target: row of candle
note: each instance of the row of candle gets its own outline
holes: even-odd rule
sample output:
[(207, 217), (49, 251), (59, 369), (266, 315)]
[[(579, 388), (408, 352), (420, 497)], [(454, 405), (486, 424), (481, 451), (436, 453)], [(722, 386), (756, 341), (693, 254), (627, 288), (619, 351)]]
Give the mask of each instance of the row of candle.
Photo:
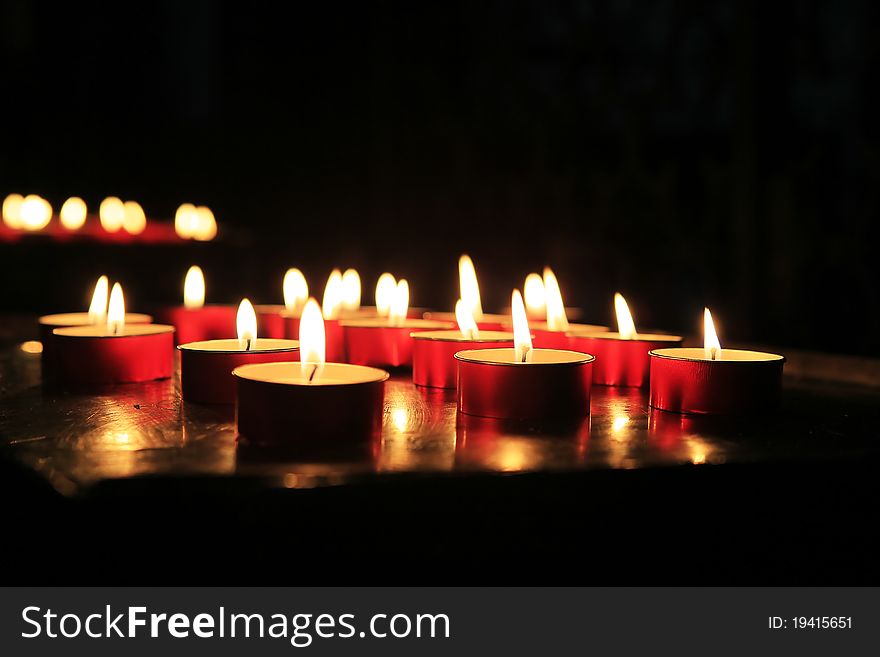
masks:
[[(96, 287), (92, 308), (71, 327), (73, 315), (43, 317), (46, 362), (66, 382), (121, 382), (171, 376), (170, 342), (173, 332), (202, 339), (180, 343), (183, 397), (190, 402), (231, 403), (238, 398), (239, 431), (264, 436), (284, 429), (270, 419), (307, 399), (316, 399), (374, 398), (376, 386), (389, 376), (381, 367), (412, 366), (415, 384), (456, 388), (460, 412), (482, 416), (540, 419), (588, 415), (590, 388), (593, 382), (615, 385), (651, 385), (651, 405), (661, 409), (688, 412), (754, 411), (772, 406), (779, 394), (783, 357), (721, 348), (707, 309), (704, 349), (681, 349), (678, 336), (638, 334), (623, 297), (615, 295), (619, 331), (613, 334), (604, 327), (568, 324), (556, 278), (547, 270), (542, 280), (547, 321), (530, 324), (521, 293), (513, 291), (510, 316), (483, 315), (473, 265), (465, 255), (461, 262), (461, 295), (453, 315), (458, 326), (437, 313), (430, 319), (408, 317), (408, 283), (384, 274), (377, 286), (377, 306), (373, 309), (360, 308), (360, 281), (355, 271), (333, 272), (326, 286), (323, 307), (309, 297), (306, 279), (295, 269), (286, 274), (283, 286), (285, 306), (255, 308), (245, 299), (237, 310), (237, 339), (226, 338), (230, 308), (204, 306), (204, 278), (196, 267), (187, 274), (184, 307), (163, 311), (174, 326), (148, 324), (150, 317), (125, 317), (121, 288), (114, 284), (103, 325), (101, 294), (106, 299), (108, 283), (103, 277)], [(281, 319), (268, 323), (289, 337), (258, 339), (258, 317)], [(336, 424), (355, 420), (350, 402), (336, 411)], [(290, 397), (280, 408), (271, 409), (277, 396)]]

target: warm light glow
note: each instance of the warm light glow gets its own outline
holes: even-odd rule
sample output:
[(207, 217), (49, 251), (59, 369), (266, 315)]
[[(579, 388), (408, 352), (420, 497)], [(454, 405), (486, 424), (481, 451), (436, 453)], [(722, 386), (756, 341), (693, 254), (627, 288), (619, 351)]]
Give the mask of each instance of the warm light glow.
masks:
[(322, 304), (323, 318), (333, 320), (338, 319), (342, 307), (343, 295), (342, 274), (338, 269), (334, 269), (331, 273), (325, 286), (324, 294)]
[(615, 293), (614, 298), (615, 309), (617, 318), (619, 336), (624, 339), (637, 339), (637, 334), (633, 319), (626, 302), (623, 296), (619, 293)]
[(102, 201), (99, 207), (99, 216), (100, 222), (105, 231), (112, 233), (119, 231), (122, 227), (125, 219), (125, 207), (122, 201), (117, 197), (108, 197)]
[(407, 430), (409, 423), (409, 415), (407, 407), (403, 406), (399, 406), (391, 409), (391, 419), (395, 429), (399, 432), (404, 432)]
[(240, 349), (250, 350), (254, 347), (257, 339), (257, 323), (256, 314), (252, 304), (246, 297), (240, 303), (237, 314), (236, 326)]
[(80, 197), (71, 197), (66, 200), (62, 206), (59, 214), (60, 222), (65, 229), (75, 231), (83, 226), (87, 217), (87, 207), (85, 202)]
[(192, 219), (193, 227), (191, 230), (191, 236), (198, 241), (211, 241), (216, 237), (218, 228), (213, 212), (207, 206), (196, 206)]
[(514, 289), (512, 294), (511, 307), (514, 337), (515, 355), (515, 360), (520, 363), (531, 362), (532, 358), (532, 345), (531, 336), (522, 296), (518, 289)]
[(469, 308), (460, 299), (456, 301), (455, 310), (456, 319), (461, 333), (463, 337), (473, 340), (479, 338), (479, 330), (477, 324), (472, 315)]
[(21, 194), (13, 193), (5, 197), (2, 207), (2, 218), (5, 224), (10, 228), (16, 230), (21, 229), (21, 208), (24, 198)]
[(21, 351), (30, 354), (38, 354), (42, 353), (43, 349), (43, 344), (39, 341), (35, 341), (32, 340), (23, 342), (20, 346)]
[(544, 319), (546, 316), (546, 294), (543, 280), (539, 274), (535, 273), (530, 273), (525, 280), (523, 292), (526, 311), (529, 317)]
[(205, 282), (202, 270), (197, 266), (191, 266), (187, 272), (184, 284), (184, 306), (188, 309), (198, 309), (203, 307), (205, 299)]
[(625, 415), (618, 415), (613, 418), (611, 428), (613, 433), (619, 433), (628, 425), (629, 421), (629, 417)]
[(325, 328), (321, 308), (314, 298), (309, 298), (305, 304), (300, 321), (299, 336), (301, 365), (303, 377), (313, 383), (319, 380), (325, 364), (326, 354)]
[(375, 296), (375, 303), (378, 315), (386, 318), (389, 314), (394, 297), (396, 293), (397, 285), (395, 277), (391, 274), (386, 272), (381, 275), (377, 282)]
[(397, 284), (389, 313), (388, 325), (397, 327), (402, 325), (406, 318), (408, 310), (409, 298), (409, 287), (406, 279), (401, 279)]
[(560, 289), (555, 275), (548, 266), (544, 270), (543, 280), (545, 289), (546, 301), (546, 308), (548, 329), (552, 331), (567, 331), (569, 326)]
[(125, 321), (125, 307), (122, 286), (117, 281), (113, 286), (111, 291), (107, 313), (107, 326), (110, 332), (114, 334), (120, 333), (124, 329)]
[(125, 201), (123, 205), (124, 210), (123, 229), (131, 235), (139, 235), (145, 230), (147, 222), (144, 210), (138, 202), (134, 201)]
[(184, 203), (180, 205), (175, 214), (175, 231), (178, 236), (183, 239), (191, 239), (198, 230), (200, 218), (195, 206), (189, 203)]
[(479, 322), (483, 317), (480, 294), (474, 265), (470, 257), (465, 254), (460, 257), (459, 264), (460, 298), (469, 308), (474, 319)]
[(704, 344), (705, 358), (713, 360), (721, 360), (721, 346), (715, 328), (711, 313), (709, 309), (705, 307), (704, 312)]
[(28, 195), (23, 200), (19, 208), (19, 219), (21, 228), (28, 231), (38, 231), (43, 229), (49, 224), (52, 214), (52, 209), (50, 204), (44, 199), (37, 195)]
[(351, 268), (346, 270), (342, 276), (343, 309), (350, 311), (355, 311), (360, 308), (361, 300), (361, 283), (359, 275), (357, 271)]
[(284, 303), (287, 311), (295, 314), (300, 313), (308, 297), (308, 285), (304, 276), (300, 270), (296, 268), (291, 268), (285, 274), (283, 281), (283, 293)]
[(96, 284), (88, 312), (89, 322), (92, 324), (103, 324), (107, 314), (109, 281), (107, 276), (101, 275)]

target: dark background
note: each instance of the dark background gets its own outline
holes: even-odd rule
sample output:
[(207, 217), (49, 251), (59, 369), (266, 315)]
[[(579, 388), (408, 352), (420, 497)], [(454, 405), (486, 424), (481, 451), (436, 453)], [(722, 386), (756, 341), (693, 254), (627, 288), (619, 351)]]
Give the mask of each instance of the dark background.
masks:
[(586, 308), (588, 320), (610, 322), (613, 291), (627, 294), (640, 325), (697, 333), (704, 303), (715, 309), (723, 339), (875, 355), (880, 347), (880, 307), (874, 254), (878, 247), (877, 18), (875, 2), (680, 2), (666, 1), (278, 3), (145, 2), (93, 4), (3, 0), (0, 19), (0, 194), (39, 192), (58, 208), (67, 195), (82, 195), (93, 208), (107, 194), (140, 200), (150, 217), (170, 217), (183, 200), (212, 206), (225, 239), (213, 244), (159, 247), (53, 244), (38, 236), (0, 247), (4, 311), (59, 311), (86, 307), (87, 289), (101, 272), (123, 279), (133, 306), (176, 302), (187, 265), (204, 264), (213, 301), (232, 301), (245, 292), (262, 301), (280, 301), (280, 277), (288, 266), (301, 266), (318, 294), (331, 266), (360, 268), (370, 303), (376, 275), (387, 269), (411, 280), (413, 304), (450, 308), (456, 296), (456, 257), (465, 250), (477, 261), (486, 309), (501, 308), (526, 274), (548, 263), (555, 267), (568, 303)]

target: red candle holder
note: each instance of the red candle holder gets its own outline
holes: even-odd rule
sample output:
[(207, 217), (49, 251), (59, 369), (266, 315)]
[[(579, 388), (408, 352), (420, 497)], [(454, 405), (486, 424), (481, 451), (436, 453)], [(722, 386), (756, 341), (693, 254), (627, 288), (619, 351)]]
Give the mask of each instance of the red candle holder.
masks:
[[(324, 319), (325, 341), (325, 356), (327, 362), (340, 363), (348, 362), (347, 355), (347, 348), (345, 331), (342, 320), (334, 319)], [(298, 337), (299, 327), (297, 322), (296, 328)]]
[[(39, 338), (43, 346), (41, 358), (41, 368), (44, 379), (51, 379), (55, 374), (56, 366), (55, 362), (54, 331), (57, 328), (92, 325), (92, 321), (87, 312), (53, 314), (43, 316), (38, 319), (39, 331)], [(125, 324), (150, 324), (153, 320), (150, 315), (135, 313), (125, 313)]]
[(119, 333), (111, 333), (105, 326), (83, 326), (54, 329), (58, 381), (70, 385), (85, 385), (141, 382), (169, 378), (173, 370), (173, 326), (153, 324), (126, 325)]
[(268, 363), (240, 366), (233, 371), (237, 386), (236, 422), (239, 436), (249, 443), (261, 445), (280, 445), (329, 440), (349, 442), (375, 439), (381, 432), (385, 382), (389, 377), (388, 373), (378, 369), (328, 362), (317, 381), (310, 383), (298, 363)]
[(287, 332), (284, 314), (288, 311), (284, 305), (266, 304), (254, 305), (257, 322), (257, 335), (261, 338), (283, 339), (287, 337)]
[(486, 417), (543, 420), (559, 420), (589, 415), (593, 356), (578, 352), (563, 350), (535, 349), (531, 351), (531, 362), (523, 363), (515, 361), (515, 349), (480, 349), (457, 352), (454, 357), (458, 362), (458, 408), (461, 413)]
[(227, 338), (236, 335), (236, 327), (237, 307), (222, 305), (207, 305), (198, 308), (175, 307), (162, 309), (155, 314), (160, 321), (175, 326), (175, 341), (177, 345), (193, 342)]
[(238, 339), (215, 340), (190, 343), (177, 346), (181, 356), (181, 390), (183, 399), (188, 402), (211, 404), (235, 404), (236, 382), (232, 374), (234, 369), (246, 364), (294, 361), (299, 360), (299, 345), (297, 341), (282, 339), (258, 338), (249, 350), (241, 349)]
[(449, 329), (453, 327), (452, 323), (427, 320), (407, 319), (398, 326), (388, 326), (385, 318), (372, 320), (355, 320), (343, 321), (345, 347), (348, 363), (376, 367), (408, 367), (412, 365), (412, 356), (413, 342), (410, 334), (417, 330)]
[[(511, 325), (511, 315), (489, 314), (484, 313), (480, 320), (476, 321), (477, 326), (480, 330), (495, 331), (503, 331)], [(423, 318), (427, 320), (450, 322), (454, 324), (458, 321), (454, 312), (440, 312), (428, 311), (423, 314)]]
[(715, 360), (706, 358), (704, 349), (698, 348), (654, 349), (650, 354), (650, 405), (655, 408), (680, 413), (723, 414), (757, 413), (771, 410), (778, 405), (781, 394), (782, 376), (785, 359), (782, 355), (732, 349), (719, 349)]
[(284, 323), (284, 337), (288, 339), (299, 340), (300, 314), (295, 314), (285, 310), (282, 314), (282, 318)]
[[(551, 330), (546, 322), (539, 322), (529, 321), (529, 328), (533, 336), (533, 344), (534, 348), (567, 350), (571, 348), (570, 339), (567, 334), (573, 332), (594, 334), (609, 331), (608, 327), (596, 325), (570, 323), (568, 329), (561, 331)], [(512, 330), (512, 322), (508, 319), (504, 326), (504, 330)]]
[(412, 347), (413, 383), (419, 386), (454, 389), (456, 386), (458, 363), (453, 356), (460, 351), (492, 347), (513, 346), (513, 334), (508, 332), (490, 331), (481, 331), (478, 338), (466, 338), (458, 330), (447, 330), (444, 331), (411, 332)]
[(671, 346), (681, 346), (682, 340), (680, 336), (657, 334), (638, 334), (636, 338), (630, 339), (621, 338), (618, 332), (605, 332), (594, 334), (583, 334), (579, 332), (568, 332), (568, 336), (571, 349), (592, 354), (596, 357), (593, 367), (593, 383), (599, 385), (631, 387), (648, 387), (650, 375), (650, 358), (649, 354), (651, 350)]

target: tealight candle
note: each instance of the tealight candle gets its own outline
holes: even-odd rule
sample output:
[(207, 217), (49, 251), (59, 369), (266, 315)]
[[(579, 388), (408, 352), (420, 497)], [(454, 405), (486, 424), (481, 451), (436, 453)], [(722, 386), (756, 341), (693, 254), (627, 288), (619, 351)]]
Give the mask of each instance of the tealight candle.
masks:
[[(53, 331), (57, 328), (94, 325), (106, 323), (109, 283), (107, 276), (102, 275), (97, 281), (88, 312), (59, 313), (41, 316), (38, 320), (40, 340), (43, 346), (41, 364), (44, 379), (50, 379), (54, 374), (55, 366), (54, 361), (55, 355)], [(125, 324), (148, 324), (153, 321), (150, 315), (135, 313), (126, 313), (125, 318)]]
[(300, 324), (301, 363), (271, 363), (244, 365), (233, 370), (237, 385), (236, 423), (239, 436), (250, 443), (269, 445), (328, 439), (338, 440), (367, 440), (377, 437), (381, 431), (384, 395), (384, 383), (389, 377), (387, 372), (373, 368), (346, 364), (325, 362), (324, 324), (320, 308), (314, 299), (309, 299), (303, 311)]
[(777, 354), (735, 349), (722, 349), (718, 340), (711, 314), (707, 307), (704, 311), (704, 348), (671, 348), (655, 349), (650, 352), (650, 405), (661, 410), (684, 413), (729, 414), (758, 412), (770, 410), (778, 405), (781, 393), (782, 376), (785, 358)]
[(106, 384), (140, 382), (171, 377), (173, 367), (173, 326), (153, 324), (126, 324), (122, 287), (115, 282), (110, 296), (106, 324), (58, 328), (53, 330), (58, 378), (64, 384)]
[(521, 295), (516, 289), (512, 296), (512, 309), (515, 343), (513, 348), (467, 350), (454, 354), (458, 364), (458, 410), (462, 413), (487, 417), (532, 420), (567, 419), (589, 415), (593, 355), (566, 350), (532, 348), (529, 326)]
[(257, 320), (257, 331), (259, 335), (268, 338), (286, 338), (295, 339), (298, 335), (298, 328), (299, 318), (305, 302), (308, 298), (308, 284), (302, 272), (296, 268), (291, 268), (286, 272), (282, 282), (283, 305), (275, 304), (260, 304), (254, 306)]
[(269, 338), (258, 338), (257, 320), (254, 309), (248, 299), (242, 299), (237, 315), (237, 339), (228, 339), (201, 341), (178, 345), (181, 355), (181, 391), (184, 401), (213, 404), (233, 404), (235, 400), (236, 384), (231, 372), (238, 366), (248, 364), (298, 360), (299, 343), (293, 340)]
[(618, 332), (594, 332), (578, 329), (567, 332), (572, 349), (593, 354), (596, 358), (593, 368), (593, 383), (599, 385), (643, 387), (649, 384), (650, 360), (649, 351), (668, 346), (680, 347), (683, 339), (679, 336), (657, 334), (637, 333), (633, 319), (623, 296), (616, 292), (614, 300), (618, 324)]
[(176, 344), (224, 338), (235, 333), (236, 307), (226, 305), (205, 305), (205, 282), (202, 270), (197, 266), (191, 266), (186, 275), (184, 285), (184, 305), (180, 307), (164, 308), (156, 313), (159, 319), (174, 326), (176, 330), (175, 338)]
[(324, 291), (322, 302), (322, 309), (326, 359), (331, 362), (346, 362), (346, 357), (344, 331), (340, 321), (343, 309), (344, 293), (342, 278), (342, 274), (338, 269), (334, 269), (328, 278)]
[(534, 338), (534, 344), (536, 348), (556, 349), (571, 349), (570, 339), (567, 334), (572, 331), (596, 333), (606, 331), (609, 327), (586, 324), (574, 324), (569, 322), (559, 286), (555, 275), (550, 268), (545, 267), (543, 280), (546, 321), (542, 322), (528, 322)]
[[(509, 316), (497, 314), (485, 314), (482, 309), (481, 299), (478, 281), (473, 261), (468, 255), (464, 253), (459, 260), (459, 276), (460, 296), (459, 300), (466, 308), (474, 319), (478, 329), (500, 331), (504, 324), (509, 323)], [(423, 316), (426, 320), (453, 322), (457, 321), (457, 311), (455, 312), (425, 312)]]
[(345, 346), (348, 362), (355, 364), (382, 367), (407, 367), (412, 365), (412, 357), (413, 341), (410, 334), (416, 330), (446, 329), (454, 327), (452, 323), (407, 318), (407, 313), (409, 294), (408, 283), (404, 278), (397, 283), (395, 296), (388, 319), (380, 318), (342, 321), (341, 325), (344, 331)]
[(451, 389), (456, 387), (457, 373), (457, 362), (454, 357), (456, 352), (488, 347), (513, 346), (513, 334), (509, 332), (491, 331), (480, 331), (468, 307), (459, 299), (455, 306), (459, 330), (420, 331), (411, 333), (412, 349), (413, 381), (415, 385)]

